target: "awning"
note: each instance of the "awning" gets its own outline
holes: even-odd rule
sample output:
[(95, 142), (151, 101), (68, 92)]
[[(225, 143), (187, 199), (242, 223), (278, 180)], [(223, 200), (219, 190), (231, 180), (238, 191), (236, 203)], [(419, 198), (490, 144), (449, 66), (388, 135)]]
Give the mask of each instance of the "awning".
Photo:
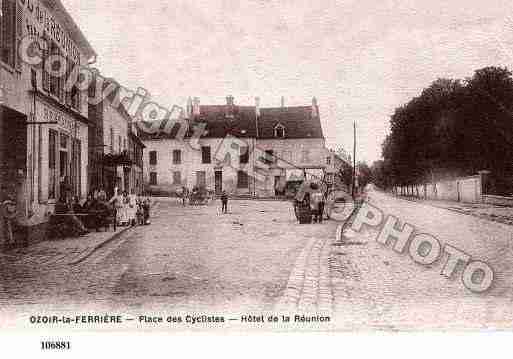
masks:
[[(314, 169), (300, 168), (293, 169), (286, 169), (286, 181), (299, 181), (310, 180), (321, 181), (324, 177), (324, 170), (319, 168)], [(306, 178), (304, 177), (306, 173)]]
[(286, 180), (289, 181), (305, 181), (304, 172), (302, 169), (286, 169)]
[(105, 154), (103, 157), (103, 164), (106, 166), (130, 166), (134, 163), (133, 162), (128, 153), (129, 152), (123, 151), (122, 153), (116, 154)]

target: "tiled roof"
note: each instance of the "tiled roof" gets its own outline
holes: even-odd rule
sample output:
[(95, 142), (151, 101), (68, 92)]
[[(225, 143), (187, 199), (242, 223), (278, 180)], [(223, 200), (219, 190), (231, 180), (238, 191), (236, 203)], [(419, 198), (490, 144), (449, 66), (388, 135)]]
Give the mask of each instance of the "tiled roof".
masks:
[[(268, 108), (261, 108), (258, 120), (256, 118), (256, 111), (254, 106), (232, 106), (231, 116), (227, 116), (229, 107), (225, 105), (202, 105), (200, 108), (200, 115), (189, 120), (193, 127), (195, 123), (205, 123), (207, 132), (204, 137), (211, 138), (222, 138), (229, 134), (241, 138), (257, 138), (257, 121), (258, 123), (258, 139), (274, 139), (274, 129), (279, 123), (285, 127), (285, 139), (316, 138), (323, 138), (323, 135), (319, 117), (312, 117), (312, 106)], [(156, 139), (175, 138), (179, 128), (176, 124), (170, 134), (161, 133), (154, 135), (150, 135), (141, 130), (140, 135), (143, 140)], [(189, 131), (189, 137), (193, 131)]]
[(285, 127), (285, 138), (295, 139), (306, 138), (323, 138), (323, 134), (319, 116), (312, 117), (312, 106), (301, 106), (303, 107), (263, 108), (261, 110), (261, 115), (259, 119), (259, 138), (264, 139), (269, 139), (274, 138), (274, 129), (279, 123)]

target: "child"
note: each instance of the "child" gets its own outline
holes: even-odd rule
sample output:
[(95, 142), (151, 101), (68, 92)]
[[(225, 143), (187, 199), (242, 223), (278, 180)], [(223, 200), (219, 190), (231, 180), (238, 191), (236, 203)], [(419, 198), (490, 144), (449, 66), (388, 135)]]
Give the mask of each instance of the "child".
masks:
[(227, 213), (228, 196), (226, 192), (227, 191), (223, 191), (221, 195), (222, 209), (222, 213)]

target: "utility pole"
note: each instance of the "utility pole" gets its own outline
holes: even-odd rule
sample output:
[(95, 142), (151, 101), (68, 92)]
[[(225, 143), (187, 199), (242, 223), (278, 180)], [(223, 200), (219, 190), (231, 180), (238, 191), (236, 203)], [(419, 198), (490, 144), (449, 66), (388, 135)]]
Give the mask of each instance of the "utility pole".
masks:
[(353, 154), (353, 171), (352, 190), (352, 195), (353, 199), (355, 198), (355, 194), (356, 174), (356, 123), (354, 120), (353, 124), (354, 130), (354, 135)]

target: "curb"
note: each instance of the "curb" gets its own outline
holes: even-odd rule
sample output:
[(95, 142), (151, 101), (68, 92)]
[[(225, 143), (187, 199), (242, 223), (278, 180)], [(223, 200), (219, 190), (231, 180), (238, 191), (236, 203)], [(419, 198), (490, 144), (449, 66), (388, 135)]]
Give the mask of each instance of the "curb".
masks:
[(137, 228), (135, 227), (127, 227), (113, 234), (112, 236), (101, 242), (96, 245), (85, 254), (78, 259), (71, 262), (66, 263), (71, 266), (76, 265), (84, 261), (88, 258), (94, 253), (109, 243), (120, 237), (120, 236), (126, 232), (130, 229)]
[(303, 312), (331, 314), (333, 310), (333, 297), (331, 279), (328, 260), (330, 255), (333, 239), (329, 238), (315, 239), (309, 240), (297, 258), (284, 291), (281, 297), (275, 305), (275, 309), (280, 312), (292, 312), (299, 311)]
[[(71, 266), (79, 264), (84, 261), (88, 258), (98, 250), (102, 248), (106, 245), (118, 238), (123, 234), (131, 229), (134, 229), (138, 227), (133, 227), (127, 226), (129, 227), (124, 228), (118, 232), (115, 233), (110, 237), (101, 242), (96, 245), (85, 254), (76, 260), (75, 260), (66, 264)], [(158, 208), (159, 203), (158, 199), (157, 201), (152, 202), (151, 207), (154, 210)]]
[[(411, 199), (393, 195), (389, 194), (386, 194), (387, 196), (412, 203), (415, 203), (424, 205), (429, 206), (434, 208), (443, 209), (451, 212), (469, 216), (496, 223), (499, 223), (511, 226), (513, 226), (513, 223), (499, 220), (490, 217), (486, 215), (483, 215), (472, 213), (462, 210), (440, 206), (430, 203), (426, 203), (421, 200)], [(509, 220), (513, 222), (513, 219)]]

